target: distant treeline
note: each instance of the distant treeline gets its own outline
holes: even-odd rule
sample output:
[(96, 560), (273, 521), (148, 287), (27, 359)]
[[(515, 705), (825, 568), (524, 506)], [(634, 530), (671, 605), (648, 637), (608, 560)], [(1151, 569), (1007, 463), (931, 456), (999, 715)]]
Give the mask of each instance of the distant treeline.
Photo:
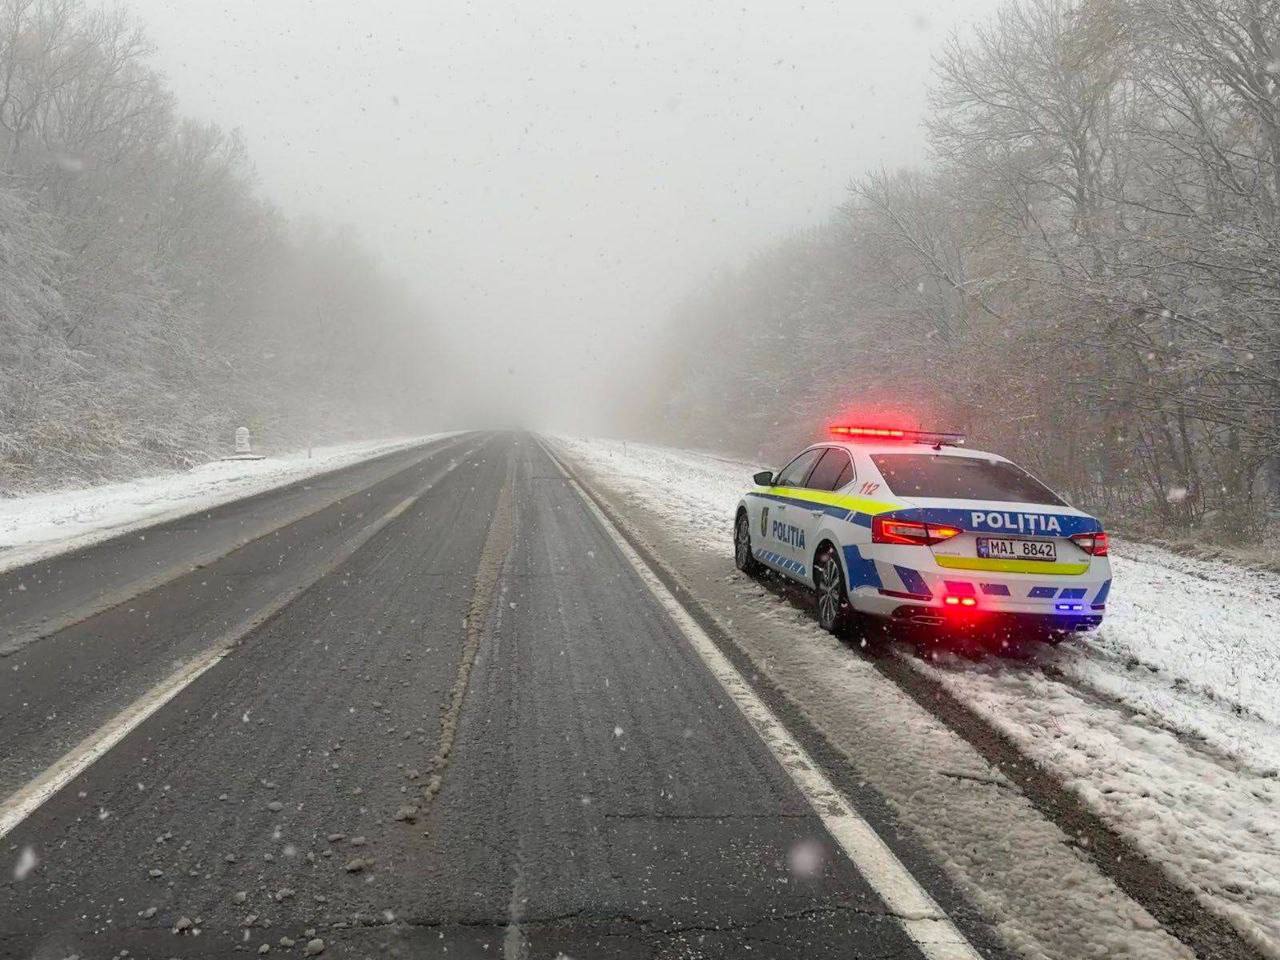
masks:
[(238, 136), (179, 116), (171, 93), (148, 63), (148, 41), (129, 15), (70, 0), (0, 0), (0, 493), (189, 464), (226, 448), (242, 423), (268, 444), (293, 444), (311, 435), (325, 439), (357, 427), (370, 433), (414, 426), (423, 407), (422, 371), (429, 346), (426, 326), (404, 293), (382, 275), (351, 235), (324, 226), (288, 224), (255, 193), (251, 167)]
[(782, 244), (745, 267), (714, 279), (679, 311), (664, 413), (689, 442), (755, 452), (762, 438), (771, 438), (770, 454), (809, 438), (827, 417), (849, 408), (910, 410), (932, 427), (967, 429), (976, 444), (1006, 453), (1109, 517), (1184, 527), (1202, 523), (1228, 537), (1249, 536), (1280, 501), (1280, 0), (1012, 0), (987, 24), (945, 43), (938, 52), (927, 126), (934, 158), (929, 169), (864, 175), (828, 226)]

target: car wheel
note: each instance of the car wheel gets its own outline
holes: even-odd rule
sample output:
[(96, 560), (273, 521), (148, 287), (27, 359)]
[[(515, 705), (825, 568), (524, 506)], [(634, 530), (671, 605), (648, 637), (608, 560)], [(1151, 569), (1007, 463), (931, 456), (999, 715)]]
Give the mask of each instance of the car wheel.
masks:
[(735, 562), (738, 569), (750, 576), (755, 576), (761, 571), (762, 565), (755, 559), (751, 544), (750, 529), (750, 521), (747, 513), (743, 511), (738, 517), (735, 527)]
[(833, 633), (840, 633), (847, 627), (850, 619), (850, 606), (842, 569), (837, 555), (833, 549), (825, 548), (815, 562), (815, 594), (818, 622), (823, 629)]

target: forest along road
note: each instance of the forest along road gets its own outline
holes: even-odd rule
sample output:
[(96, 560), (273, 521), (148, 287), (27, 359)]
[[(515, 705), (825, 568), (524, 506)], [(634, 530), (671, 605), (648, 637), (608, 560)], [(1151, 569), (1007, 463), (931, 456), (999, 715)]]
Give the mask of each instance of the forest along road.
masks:
[(360, 518), (340, 502), (121, 604), (30, 643), (0, 662), (3, 871), (0, 875), (0, 957), (211, 957), (258, 953), (364, 957), (397, 947), (404, 956), (497, 957), (801, 956), (970, 958), (999, 956), (970, 912), (926, 891), (824, 779), (726, 662), (721, 663), (531, 436), (473, 433), (439, 444), (361, 494)]

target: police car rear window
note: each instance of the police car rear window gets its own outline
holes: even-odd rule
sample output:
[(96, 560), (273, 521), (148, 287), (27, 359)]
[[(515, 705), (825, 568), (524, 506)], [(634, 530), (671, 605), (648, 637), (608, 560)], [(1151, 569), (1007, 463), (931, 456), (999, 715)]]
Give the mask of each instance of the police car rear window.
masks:
[(906, 497), (966, 499), (1064, 505), (1064, 501), (1033, 477), (1012, 463), (968, 457), (920, 454), (885, 454), (871, 455), (893, 494)]

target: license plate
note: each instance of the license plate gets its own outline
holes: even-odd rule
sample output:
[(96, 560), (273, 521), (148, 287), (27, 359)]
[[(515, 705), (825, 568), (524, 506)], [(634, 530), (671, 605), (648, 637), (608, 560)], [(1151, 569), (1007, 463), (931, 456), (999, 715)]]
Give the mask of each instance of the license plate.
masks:
[(983, 558), (1039, 561), (1052, 562), (1056, 561), (1056, 542), (1048, 540), (1041, 540), (994, 538), (978, 537), (977, 542), (978, 557)]

